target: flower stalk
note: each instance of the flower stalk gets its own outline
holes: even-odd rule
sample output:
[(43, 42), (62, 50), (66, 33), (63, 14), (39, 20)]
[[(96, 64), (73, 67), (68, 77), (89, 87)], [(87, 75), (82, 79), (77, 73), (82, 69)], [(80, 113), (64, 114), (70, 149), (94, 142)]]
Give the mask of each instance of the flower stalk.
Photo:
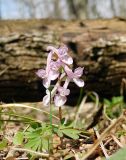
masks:
[(62, 121), (62, 109), (60, 105), (59, 110), (59, 117), (61, 123)]
[[(45, 69), (39, 69), (36, 73), (43, 81), (43, 85), (46, 89), (46, 94), (43, 98), (43, 102), (44, 106), (49, 106), (50, 108), (50, 125), (52, 128), (53, 131), (52, 121), (52, 117), (53, 111), (51, 102), (53, 102), (57, 108), (58, 106), (59, 108), (59, 118), (61, 123), (62, 117), (62, 106), (66, 103), (67, 99), (67, 97), (70, 93), (70, 91), (68, 88), (70, 82), (73, 81), (77, 86), (82, 87), (84, 86), (84, 81), (81, 79), (80, 78), (83, 74), (83, 72), (84, 68), (80, 67), (79, 67), (74, 70), (72, 70), (72, 67), (73, 61), (72, 57), (68, 55), (68, 49), (66, 46), (62, 46), (59, 48), (58, 49), (51, 46), (50, 46), (46, 49), (49, 51), (47, 59), (47, 65)], [(54, 88), (50, 90), (51, 82), (54, 81), (55, 83), (56, 79), (57, 81), (54, 86)]]
[(51, 131), (52, 135), (51, 134), (50, 143), (48, 139), (48, 142), (49, 143), (48, 146), (49, 148), (48, 149), (50, 152), (51, 154), (53, 142), (53, 121), (52, 120), (53, 110), (51, 102), (51, 91), (49, 91), (50, 99), (49, 108), (50, 106), (50, 112), (49, 116), (50, 122)]

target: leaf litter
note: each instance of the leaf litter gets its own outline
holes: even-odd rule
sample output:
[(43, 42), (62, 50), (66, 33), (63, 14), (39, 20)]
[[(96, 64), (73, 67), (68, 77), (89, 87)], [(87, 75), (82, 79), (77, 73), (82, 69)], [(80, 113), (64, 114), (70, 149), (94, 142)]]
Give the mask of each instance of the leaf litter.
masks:
[[(42, 131), (40, 126), (35, 126), (41, 124), (35, 122), (36, 118), (40, 122), (48, 123), (48, 117), (46, 112), (48, 112), (48, 108), (42, 107), (40, 102), (34, 103), (20, 104), (20, 106), (32, 106), (29, 108), (22, 108), (15, 104), (10, 105), (8, 108), (6, 104), (0, 104), (1, 113), (0, 114), (1, 121), (0, 140), (0, 159), (14, 160), (23, 159), (31, 159), (39, 160), (43, 159), (56, 160), (62, 159), (81, 160), (96, 160), (109, 159), (114, 160), (114, 158), (122, 160), (126, 157), (125, 151), (126, 139), (126, 117), (125, 103), (122, 104), (123, 99), (116, 97), (108, 102), (99, 102), (98, 96), (95, 93), (95, 102), (86, 102), (87, 98), (88, 97), (84, 97), (79, 107), (73, 107), (65, 106), (63, 110), (63, 117), (66, 117), (67, 121), (75, 119), (76, 123), (69, 123), (68, 128), (64, 123), (58, 128), (54, 125), (55, 133), (52, 137), (53, 141), (51, 151), (47, 152), (50, 146), (48, 144), (48, 136), (50, 135), (50, 131), (46, 128), (49, 126), (43, 126), (44, 130)], [(32, 129), (29, 125), (29, 119), (25, 118), (25, 116), (32, 117)], [(38, 110), (41, 109), (45, 111), (42, 113), (31, 110), (35, 106)], [(29, 137), (33, 140), (29, 142), (30, 148), (22, 144), (27, 144)], [(58, 111), (56, 107), (54, 111), (54, 116), (58, 116)], [(11, 116), (15, 113), (20, 115), (24, 115), (24, 117)], [(96, 118), (97, 115), (98, 122), (93, 122)], [(58, 119), (54, 118), (54, 123), (58, 121)], [(102, 111), (99, 116), (98, 114), (102, 107)], [(120, 114), (115, 114), (117, 109)], [(40, 143), (43, 143), (43, 147), (42, 149)], [(43, 137), (47, 139), (43, 141)], [(30, 135), (33, 131), (35, 133)], [(39, 134), (43, 132), (42, 136)], [(116, 108), (112, 108), (116, 105)], [(120, 107), (121, 104), (124, 107)], [(35, 127), (38, 129), (36, 131)], [(106, 107), (110, 107), (109, 109)], [(23, 137), (25, 134), (25, 138)]]

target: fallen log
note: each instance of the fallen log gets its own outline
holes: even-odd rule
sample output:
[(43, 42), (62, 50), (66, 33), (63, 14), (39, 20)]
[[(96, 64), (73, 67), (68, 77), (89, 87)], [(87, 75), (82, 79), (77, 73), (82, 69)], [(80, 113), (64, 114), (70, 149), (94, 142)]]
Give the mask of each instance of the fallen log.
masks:
[[(126, 24), (125, 20), (119, 19), (113, 19), (113, 20), (71, 21), (67, 22), (67, 21), (38, 20), (20, 21), (1, 21), (0, 24), (0, 92), (0, 101), (8, 102), (27, 101), (37, 101), (41, 100), (45, 92), (41, 82), (38, 78), (35, 73), (38, 69), (44, 67), (46, 63), (46, 59), (47, 55), (46, 47), (49, 45), (58, 46), (64, 43), (69, 47), (70, 54), (74, 59), (74, 67), (81, 66), (85, 67), (85, 71), (83, 77), (85, 81), (84, 91), (95, 91), (101, 96), (107, 97), (119, 95), (120, 93), (120, 88), (122, 80), (125, 81), (126, 77), (126, 30), (125, 26)], [(70, 98), (70, 103), (75, 103), (78, 97), (79, 89), (73, 84), (70, 85), (72, 90)], [(73, 96), (75, 97), (73, 101)]]

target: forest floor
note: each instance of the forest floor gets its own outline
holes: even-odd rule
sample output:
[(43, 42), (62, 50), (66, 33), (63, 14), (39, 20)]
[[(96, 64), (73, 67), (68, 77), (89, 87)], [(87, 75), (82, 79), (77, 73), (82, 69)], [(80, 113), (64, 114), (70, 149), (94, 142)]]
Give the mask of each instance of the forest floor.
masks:
[[(35, 103), (9, 104), (0, 104), (0, 123), (1, 127), (0, 134), (0, 160), (4, 159), (9, 160), (28, 160), (26, 159), (35, 160), (40, 160), (44, 159), (55, 160), (64, 160), (68, 159), (75, 160), (101, 160), (105, 159), (116, 160), (126, 160), (126, 154), (121, 150), (125, 149), (126, 141), (126, 111), (125, 109), (126, 107), (122, 100), (122, 97), (114, 97), (111, 101), (105, 100), (105, 103), (100, 103), (96, 94), (95, 102), (85, 102), (88, 97), (84, 97), (82, 101), (78, 107), (63, 106), (62, 111), (62, 122), (59, 121), (57, 117), (59, 116), (58, 108), (54, 108), (53, 113), (54, 114), (53, 121), (54, 127), (56, 130), (55, 126), (60, 125), (60, 132), (56, 131), (52, 136), (52, 142), (54, 143), (47, 144), (44, 136), (47, 136), (49, 132), (48, 127), (46, 127), (44, 135), (44, 129), (45, 125), (44, 122), (49, 123), (49, 107), (42, 107), (42, 102)], [(65, 117), (65, 121), (70, 122), (76, 121), (76, 128), (71, 125), (65, 125), (64, 119)], [(122, 148), (119, 153), (117, 151)], [(24, 133), (28, 133), (23, 136)], [(30, 137), (32, 139), (27, 139)], [(123, 158), (120, 157), (123, 155)], [(26, 144), (28, 144), (26, 148)], [(41, 142), (40, 144), (39, 139)], [(116, 153), (116, 155), (113, 154)]]

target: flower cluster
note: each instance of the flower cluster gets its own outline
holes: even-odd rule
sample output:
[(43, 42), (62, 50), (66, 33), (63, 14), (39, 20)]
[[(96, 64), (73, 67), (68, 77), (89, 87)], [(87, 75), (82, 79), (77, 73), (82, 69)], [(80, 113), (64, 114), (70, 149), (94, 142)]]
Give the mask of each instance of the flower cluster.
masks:
[[(46, 89), (46, 96), (44, 96), (43, 100), (43, 104), (46, 106), (48, 106), (50, 102), (51, 99), (53, 99), (56, 106), (60, 107), (60, 106), (64, 105), (67, 100), (67, 96), (70, 94), (70, 90), (68, 88), (70, 81), (72, 81), (77, 85), (80, 87), (83, 87), (84, 85), (84, 81), (81, 79), (79, 78), (82, 76), (84, 68), (79, 67), (72, 71), (71, 66), (73, 63), (73, 59), (68, 54), (68, 48), (65, 46), (63, 46), (57, 49), (51, 46), (50, 45), (47, 49), (49, 52), (47, 59), (47, 65), (45, 69), (46, 70), (42, 69), (38, 70), (36, 74), (41, 78), (43, 79), (43, 84)], [(50, 89), (51, 81), (57, 80), (57, 82), (54, 87), (50, 92)]]

